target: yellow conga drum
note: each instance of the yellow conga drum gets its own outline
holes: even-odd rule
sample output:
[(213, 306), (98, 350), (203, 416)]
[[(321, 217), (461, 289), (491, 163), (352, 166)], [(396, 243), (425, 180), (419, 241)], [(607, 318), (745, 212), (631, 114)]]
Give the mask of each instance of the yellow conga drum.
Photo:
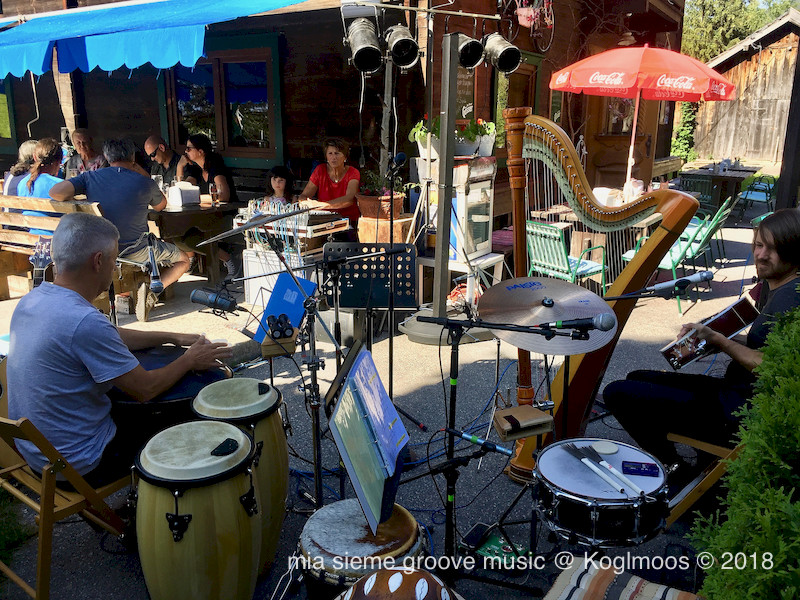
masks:
[(139, 477), (136, 525), (140, 560), (151, 600), (251, 600), (258, 573), (261, 528), (251, 469), (255, 451), (251, 438), (238, 427), (220, 421), (195, 421), (174, 426), (160, 432), (148, 441), (134, 461)]
[(202, 419), (215, 419), (236, 425), (251, 435), (256, 445), (256, 457), (254, 463), (254, 471), (258, 503), (262, 524), (262, 540), (260, 552), (260, 572), (264, 572), (273, 562), (279, 541), (285, 510), (289, 479), (288, 458), (288, 448), (281, 417), (278, 410), (282, 402), (282, 396), (278, 390), (269, 384), (253, 378), (234, 378), (213, 383), (203, 388), (193, 401), (193, 409)]

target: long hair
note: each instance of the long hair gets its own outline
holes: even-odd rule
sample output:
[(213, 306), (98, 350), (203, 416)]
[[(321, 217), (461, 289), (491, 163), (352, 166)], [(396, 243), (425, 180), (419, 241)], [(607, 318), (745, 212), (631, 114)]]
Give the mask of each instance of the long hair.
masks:
[[(800, 211), (796, 209), (780, 209), (762, 220), (756, 228), (756, 232), (768, 232), (772, 238), (772, 242), (776, 252), (782, 261), (800, 268)], [(755, 246), (755, 234), (753, 244)]]
[(59, 142), (53, 138), (44, 138), (35, 145), (34, 155), (35, 161), (30, 168), (30, 178), (27, 184), (28, 190), (32, 191), (34, 183), (40, 174), (55, 164), (60, 164), (63, 157), (63, 151)]
[(294, 184), (294, 175), (287, 167), (280, 165), (273, 167), (269, 173), (268, 178), (267, 186), (272, 194), (276, 191), (272, 188), (271, 181), (272, 177), (282, 178), (286, 180), (285, 192), (291, 197)]
[(13, 176), (21, 175), (24, 173), (29, 173), (31, 167), (34, 162), (34, 151), (38, 142), (35, 140), (27, 140), (20, 145), (18, 153), (18, 161), (11, 168), (9, 173)]

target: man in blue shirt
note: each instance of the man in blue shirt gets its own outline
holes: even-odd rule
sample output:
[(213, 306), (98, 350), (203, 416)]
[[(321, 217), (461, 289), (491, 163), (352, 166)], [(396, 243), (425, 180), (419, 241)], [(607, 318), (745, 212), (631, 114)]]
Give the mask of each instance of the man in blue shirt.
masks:
[[(225, 344), (211, 343), (200, 335), (139, 331), (115, 327), (92, 305), (92, 301), (110, 286), (117, 256), (118, 231), (107, 219), (84, 213), (71, 213), (62, 217), (52, 239), (52, 252), (57, 274), (54, 283), (45, 282), (22, 298), (11, 319), (8, 366), (9, 416), (13, 419), (27, 417), (92, 485), (100, 485), (123, 476), (143, 443), (130, 423), (114, 423), (110, 415), (111, 405), (107, 393), (113, 385), (141, 402), (146, 402), (170, 388), (189, 371), (218, 367), (218, 360), (231, 356), (231, 350)], [(163, 368), (146, 371), (130, 351), (167, 344), (189, 347), (184, 354)], [(33, 468), (40, 469), (48, 462), (32, 444), (19, 440), (18, 449)]]

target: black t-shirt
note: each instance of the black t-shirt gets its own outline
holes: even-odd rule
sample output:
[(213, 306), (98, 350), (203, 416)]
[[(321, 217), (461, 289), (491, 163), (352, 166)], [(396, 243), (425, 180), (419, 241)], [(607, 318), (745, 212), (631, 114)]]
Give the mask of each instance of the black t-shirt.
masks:
[[(746, 347), (753, 349), (760, 349), (765, 345), (767, 337), (777, 320), (777, 316), (800, 306), (800, 292), (797, 287), (800, 283), (800, 276), (774, 290), (770, 290), (768, 285), (764, 282), (756, 305), (761, 312), (752, 324), (747, 336)], [(731, 361), (726, 371), (725, 379), (735, 385), (741, 385), (751, 387), (755, 380), (755, 375), (736, 361)]]
[(231, 173), (220, 156), (212, 153), (207, 159), (208, 180), (203, 179), (203, 171), (198, 165), (191, 163), (184, 168), (184, 177), (191, 177), (195, 179), (200, 189), (200, 194), (209, 194), (208, 190), (209, 182), (213, 182), (217, 176), (223, 176), (226, 180), (230, 193), (229, 202), (239, 201), (236, 191)]
[(151, 162), (150, 173), (152, 175), (161, 175), (164, 183), (167, 187), (173, 180), (177, 179), (177, 167), (182, 156), (174, 152), (167, 168), (157, 161)]

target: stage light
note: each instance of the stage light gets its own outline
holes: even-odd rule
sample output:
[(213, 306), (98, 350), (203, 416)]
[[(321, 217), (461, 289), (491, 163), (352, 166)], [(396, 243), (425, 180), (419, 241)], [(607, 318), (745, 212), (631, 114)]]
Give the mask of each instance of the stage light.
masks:
[(505, 74), (509, 74), (515, 71), (519, 67), (522, 62), (522, 56), (520, 50), (506, 40), (498, 33), (492, 33), (484, 37), (483, 44), (485, 48), (487, 58), (494, 68)]
[(354, 67), (365, 73), (373, 73), (379, 70), (383, 63), (383, 56), (381, 51), (374, 24), (366, 18), (358, 18), (347, 27), (347, 37), (345, 41), (351, 48), (352, 57), (351, 61)]
[(391, 26), (386, 32), (385, 37), (387, 44), (388, 50), (395, 65), (403, 69), (407, 69), (413, 66), (419, 59), (419, 48), (417, 43), (411, 35), (409, 28), (404, 25), (398, 25)]
[(484, 52), (484, 47), (480, 42), (461, 33), (458, 34), (458, 46), (459, 64), (468, 69), (473, 69), (483, 61)]

